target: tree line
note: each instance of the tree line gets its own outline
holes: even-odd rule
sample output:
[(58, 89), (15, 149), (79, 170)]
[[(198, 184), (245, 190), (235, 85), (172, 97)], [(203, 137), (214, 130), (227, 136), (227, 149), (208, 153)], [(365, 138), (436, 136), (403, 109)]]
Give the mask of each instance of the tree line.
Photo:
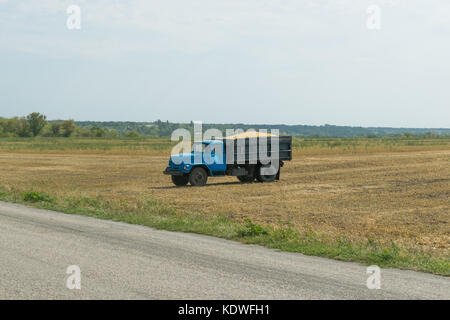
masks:
[[(185, 123), (173, 123), (168, 121), (140, 122), (118, 121), (103, 122), (99, 121), (47, 120), (46, 116), (37, 112), (33, 112), (24, 117), (0, 118), (0, 137), (33, 137), (37, 136), (52, 137), (125, 137), (136, 138), (140, 136), (170, 137), (173, 131), (179, 128), (183, 128), (193, 132), (193, 122)], [(446, 128), (430, 129), (419, 128), (359, 127), (327, 125), (316, 126), (306, 125), (252, 125), (239, 123), (231, 124), (225, 124), (203, 123), (203, 131), (211, 128), (220, 129), (225, 136), (227, 129), (241, 129), (245, 130), (252, 129), (256, 130), (265, 129), (269, 130), (278, 129), (279, 133), (298, 137), (319, 138), (343, 138), (362, 137), (366, 138), (387, 137), (418, 138), (444, 138), (450, 136), (450, 129)]]
[[(269, 131), (275, 129), (279, 130), (280, 134), (292, 135), (296, 137), (315, 138), (352, 138), (357, 137), (366, 138), (389, 137), (412, 138), (444, 138), (450, 136), (450, 128), (444, 128), (429, 129), (423, 128), (402, 128), (380, 127), (361, 127), (326, 125), (315, 126), (313, 125), (252, 125), (240, 123), (230, 123), (226, 124), (210, 123), (202, 123), (202, 129), (205, 130), (213, 128), (221, 131), (223, 135), (226, 135), (226, 129), (238, 129), (247, 130), (252, 129), (256, 130), (265, 129)], [(187, 123), (177, 123), (158, 120), (153, 122), (140, 122), (118, 121), (103, 122), (87, 121), (77, 121), (76, 124), (83, 127), (90, 127), (95, 126), (108, 129), (113, 129), (118, 131), (120, 136), (131, 130), (133, 130), (144, 136), (170, 137), (173, 131), (179, 128), (183, 128), (189, 130), (192, 135), (194, 126), (192, 121)]]
[[(58, 120), (48, 121), (46, 116), (37, 112), (34, 112), (24, 117), (0, 118), (0, 137), (35, 137), (39, 136), (46, 137), (119, 137), (119, 132), (114, 129), (103, 128), (96, 126), (81, 127), (77, 125), (73, 119), (67, 120)], [(130, 137), (140, 137), (139, 133), (133, 130), (131, 130), (123, 136)]]

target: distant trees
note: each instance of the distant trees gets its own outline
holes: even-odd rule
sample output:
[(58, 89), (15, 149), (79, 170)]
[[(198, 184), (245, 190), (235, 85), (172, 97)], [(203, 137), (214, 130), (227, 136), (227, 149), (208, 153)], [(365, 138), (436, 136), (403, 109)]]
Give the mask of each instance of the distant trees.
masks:
[(27, 114), (26, 120), (28, 123), (29, 129), (34, 137), (40, 134), (43, 128), (47, 125), (46, 116), (41, 114), (37, 112), (34, 112), (28, 115)]
[(106, 135), (106, 131), (103, 129), (95, 126), (90, 129), (90, 136), (93, 137), (105, 137)]
[(15, 117), (7, 119), (3, 118), (0, 118), (0, 136), (9, 137), (34, 137), (38, 136), (69, 137), (73, 135), (77, 128), (74, 120), (58, 121), (53, 121), (49, 123), (46, 119), (46, 116), (37, 112), (33, 112), (25, 117)]
[[(187, 129), (193, 134), (194, 122), (182, 123), (174, 123), (159, 120), (152, 122), (108, 121), (110, 122), (91, 121), (57, 120), (47, 121), (46, 115), (34, 112), (24, 117), (0, 118), (0, 137), (7, 137), (82, 137), (105, 138), (123, 137), (136, 138), (143, 136), (149, 136), (170, 137), (173, 131), (179, 128)], [(424, 138), (437, 139), (450, 137), (450, 129), (446, 128), (429, 129), (409, 128), (382, 128), (374, 127), (370, 128), (328, 125), (319, 126), (297, 125), (268, 125), (226, 124), (203, 123), (203, 130), (214, 128), (218, 129), (225, 135), (227, 129), (241, 129), (245, 131), (251, 128), (255, 130), (265, 129), (269, 131), (275, 129), (279, 130), (280, 134), (286, 134), (299, 137), (310, 138), (330, 138), (335, 137), (350, 138), (354, 137), (365, 138), (391, 137), (403, 139), (417, 139)]]
[(17, 120), (17, 118), (12, 118), (10, 119), (1, 119), (0, 121), (3, 133), (1, 134), (4, 136), (14, 136), (16, 133), (17, 135), (17, 126), (15, 123)]
[(5, 119), (0, 119), (1, 134), (2, 136), (13, 137), (28, 137), (32, 136), (32, 131), (30, 130), (30, 126), (26, 118), (22, 118), (14, 117), (15, 118)]
[(50, 126), (51, 135), (55, 137), (59, 136), (60, 135), (61, 125), (59, 122), (52, 122)]
[(415, 135), (413, 133), (409, 132), (404, 132), (403, 135), (403, 137), (407, 138), (411, 138)]
[(77, 128), (75, 124), (74, 120), (67, 120), (63, 121), (52, 121), (48, 127), (48, 131), (46, 135), (44, 136), (63, 137), (69, 137), (73, 135)]
[(127, 131), (126, 136), (128, 138), (136, 138), (140, 137), (140, 134), (136, 131), (133, 130), (128, 132)]
[(61, 133), (61, 135), (64, 137), (69, 137), (73, 134), (76, 129), (76, 126), (74, 120), (66, 120), (61, 123), (61, 129), (60, 127)]
[(9, 119), (0, 119), (0, 127), (1, 125), (2, 136), (12, 137), (17, 136), (18, 136), (19, 130), (19, 119), (16, 117)]
[(36, 112), (34, 112), (25, 117), (15, 117), (8, 119), (0, 119), (0, 136), (15, 137), (28, 137), (35, 136), (39, 135), (47, 124), (46, 117)]
[(115, 138), (119, 136), (119, 132), (117, 130), (113, 129), (109, 130), (107, 132), (107, 137), (110, 138)]
[(17, 124), (17, 133), (19, 137), (28, 137), (32, 136), (32, 132), (30, 128), (30, 125), (26, 118), (19, 118)]

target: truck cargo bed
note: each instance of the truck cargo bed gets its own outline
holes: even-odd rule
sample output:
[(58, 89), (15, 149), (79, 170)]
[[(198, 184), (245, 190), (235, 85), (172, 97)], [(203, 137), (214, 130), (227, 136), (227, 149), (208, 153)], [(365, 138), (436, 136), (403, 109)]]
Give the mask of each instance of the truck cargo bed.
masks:
[[(250, 163), (250, 155), (257, 161), (261, 161), (260, 155), (259, 142), (260, 144), (259, 137), (255, 137), (251, 138), (241, 138), (235, 139), (223, 138), (225, 154), (226, 152), (227, 156), (229, 151), (227, 149), (232, 140), (234, 147), (234, 163), (237, 164), (240, 159), (245, 159), (245, 163)], [(287, 161), (292, 160), (292, 136), (285, 135), (278, 136), (279, 142), (279, 148), (278, 161)], [(271, 137), (266, 137), (267, 145), (267, 156), (272, 158), (272, 150)], [(256, 149), (254, 145), (251, 151), (250, 143), (250, 139), (256, 142)]]

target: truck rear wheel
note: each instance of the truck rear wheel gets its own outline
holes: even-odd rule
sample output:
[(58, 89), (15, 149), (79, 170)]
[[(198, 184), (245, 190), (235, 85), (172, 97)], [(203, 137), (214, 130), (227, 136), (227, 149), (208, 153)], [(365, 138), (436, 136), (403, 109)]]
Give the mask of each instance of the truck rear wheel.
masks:
[(275, 181), (277, 174), (271, 175), (262, 175), (261, 172), (262, 167), (259, 167), (256, 172), (256, 177), (257, 181), (262, 182), (271, 182)]
[(200, 167), (195, 167), (191, 172), (189, 176), (189, 181), (192, 186), (202, 186), (206, 185), (207, 180), (208, 176), (206, 171), (205, 169)]
[(253, 182), (255, 178), (253, 176), (247, 175), (240, 175), (242, 176), (237, 176), (238, 180), (243, 183), (249, 183)]
[(182, 175), (184, 176), (180, 176), (172, 175), (171, 178), (173, 183), (177, 186), (183, 186), (187, 185), (187, 184), (189, 180), (188, 176)]

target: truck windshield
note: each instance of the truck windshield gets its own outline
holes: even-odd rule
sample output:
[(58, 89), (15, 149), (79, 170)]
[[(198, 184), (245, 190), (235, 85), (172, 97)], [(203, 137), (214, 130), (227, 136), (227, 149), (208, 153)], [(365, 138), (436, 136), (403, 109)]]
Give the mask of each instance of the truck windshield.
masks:
[(199, 143), (194, 143), (193, 146), (192, 151), (195, 152), (199, 152), (204, 153), (205, 151), (206, 146), (210, 144), (209, 143), (197, 142)]

